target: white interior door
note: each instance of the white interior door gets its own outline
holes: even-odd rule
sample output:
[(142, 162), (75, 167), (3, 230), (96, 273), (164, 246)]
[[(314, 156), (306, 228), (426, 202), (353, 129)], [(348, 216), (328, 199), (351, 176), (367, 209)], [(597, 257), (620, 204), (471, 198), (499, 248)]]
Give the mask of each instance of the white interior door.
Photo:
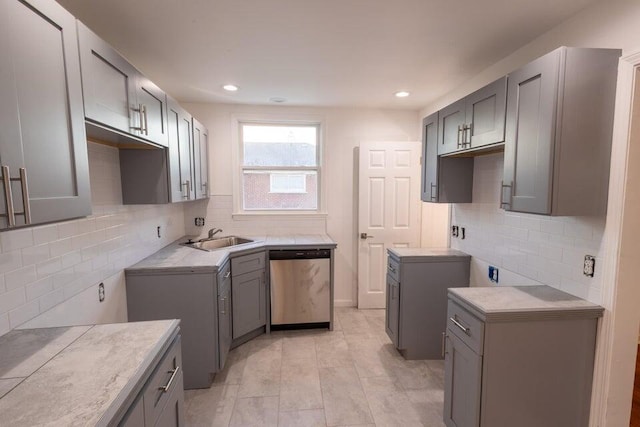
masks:
[(358, 308), (385, 308), (385, 290), (387, 249), (395, 247), (419, 247), (421, 234), (420, 217), (420, 164), (421, 142), (362, 142), (359, 151), (359, 224), (358, 235), (359, 245), (358, 268)]

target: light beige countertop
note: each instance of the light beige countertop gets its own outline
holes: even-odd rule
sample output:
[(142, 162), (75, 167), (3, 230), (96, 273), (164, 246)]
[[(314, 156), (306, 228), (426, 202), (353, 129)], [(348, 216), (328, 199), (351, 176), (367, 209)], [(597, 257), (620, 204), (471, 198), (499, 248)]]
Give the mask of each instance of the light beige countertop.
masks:
[(179, 320), (163, 320), (161, 321), (82, 326), (14, 330), (0, 337), (0, 424), (11, 426), (67, 426), (106, 425), (113, 421), (121, 407), (130, 401), (157, 362), (178, 332)]
[(510, 287), (504, 286), (482, 287), (452, 288), (448, 290), (449, 297), (472, 311), (481, 319), (487, 321), (509, 321), (517, 319), (530, 319), (573, 318), (593, 318), (602, 316), (604, 308), (598, 305), (545, 285), (538, 286), (520, 286)]
[(439, 262), (451, 260), (458, 260), (462, 257), (470, 258), (470, 255), (454, 249), (446, 248), (391, 248), (387, 250), (389, 255), (399, 259), (403, 262), (424, 262), (435, 261)]
[(226, 261), (232, 255), (255, 252), (263, 249), (272, 250), (291, 248), (299, 249), (306, 248), (314, 248), (323, 249), (336, 247), (336, 243), (328, 235), (301, 235), (279, 236), (244, 236), (240, 236), (254, 240), (254, 242), (210, 251), (205, 251), (181, 245), (193, 236), (184, 236), (163, 248), (136, 264), (126, 269), (127, 274), (148, 273), (158, 270), (167, 271), (186, 271), (216, 272)]

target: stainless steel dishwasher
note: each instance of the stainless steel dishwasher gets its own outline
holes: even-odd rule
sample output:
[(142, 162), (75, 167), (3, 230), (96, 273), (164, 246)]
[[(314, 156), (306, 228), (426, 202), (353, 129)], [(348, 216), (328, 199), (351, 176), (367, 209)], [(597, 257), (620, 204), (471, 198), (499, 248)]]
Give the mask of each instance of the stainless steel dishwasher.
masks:
[(311, 250), (273, 250), (269, 252), (270, 264), (271, 315), (271, 324), (274, 329), (292, 327), (329, 327), (330, 317), (330, 289), (331, 267), (330, 263), (331, 249), (313, 249)]

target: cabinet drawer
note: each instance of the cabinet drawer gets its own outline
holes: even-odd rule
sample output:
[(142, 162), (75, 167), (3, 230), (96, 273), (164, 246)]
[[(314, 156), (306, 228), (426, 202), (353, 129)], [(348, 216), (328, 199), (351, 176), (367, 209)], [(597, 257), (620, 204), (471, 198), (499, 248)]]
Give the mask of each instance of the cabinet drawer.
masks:
[(388, 256), (387, 261), (387, 274), (393, 279), (397, 282), (401, 281), (400, 280), (400, 263), (394, 259)]
[(449, 300), (447, 315), (447, 329), (455, 335), (478, 354), (483, 355), (484, 323), (479, 319), (454, 302)]
[(251, 272), (265, 268), (265, 251), (257, 253), (241, 256), (231, 259), (231, 268), (232, 276), (235, 277), (245, 273)]
[(145, 425), (147, 427), (154, 426), (171, 396), (174, 389), (183, 387), (182, 380), (182, 361), (180, 348), (180, 337), (178, 336), (166, 353), (164, 357), (148, 381), (143, 397), (144, 401)]

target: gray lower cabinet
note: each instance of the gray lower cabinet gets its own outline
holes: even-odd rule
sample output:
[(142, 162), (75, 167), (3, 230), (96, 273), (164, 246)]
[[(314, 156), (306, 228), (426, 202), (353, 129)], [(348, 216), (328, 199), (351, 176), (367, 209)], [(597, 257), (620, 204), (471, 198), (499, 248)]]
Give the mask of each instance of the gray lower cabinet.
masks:
[(569, 216), (600, 215), (606, 212), (615, 95), (619, 50), (571, 48), (562, 47), (532, 62), (509, 75), (503, 185), (501, 189), (501, 205), (506, 210), (550, 215)]
[(483, 146), (504, 143), (505, 135), (505, 110), (507, 90), (507, 77), (505, 76), (444, 108), (439, 112), (438, 147), (437, 151), (439, 155), (449, 154), (460, 150), (475, 149)]
[(444, 355), (444, 333), (446, 328), (447, 288), (468, 286), (470, 271), (470, 256), (459, 251), (448, 249), (416, 249), (396, 248), (388, 250), (387, 273), (387, 282), (386, 331), (395, 346), (406, 359), (442, 359)]
[(442, 203), (472, 203), (473, 178), (473, 169), (474, 161), (473, 157), (438, 157), (438, 112), (423, 119), (422, 125), (423, 135), (421, 198), (423, 202)]
[[(111, 134), (115, 138), (116, 134), (135, 139), (142, 139), (163, 146), (168, 145), (167, 109), (166, 94), (148, 79), (112, 47), (78, 20), (79, 41), (85, 113), (89, 135), (106, 140)], [(115, 133), (103, 132), (105, 128)], [(116, 138), (111, 142), (122, 142)]]
[(233, 340), (232, 315), (232, 308), (233, 304), (231, 292), (232, 283), (230, 267), (230, 262), (226, 262), (218, 274), (217, 282), (218, 288), (218, 336), (219, 358), (219, 370), (223, 369)]
[(208, 170), (208, 131), (199, 121), (194, 118), (192, 122), (193, 136), (193, 171), (194, 193), (196, 199), (208, 198), (209, 191)]
[(233, 340), (237, 339), (266, 325), (267, 293), (265, 275), (265, 251), (236, 257), (231, 260), (232, 292)]
[(166, 319), (181, 319), (182, 351), (184, 362), (184, 383), (185, 389), (205, 388), (210, 386), (214, 375), (219, 370), (218, 353), (218, 294), (215, 274), (188, 270), (176, 272), (160, 271), (155, 272), (136, 272), (126, 271), (127, 308), (129, 321), (159, 320)]
[(177, 427), (184, 426), (184, 395), (180, 336), (178, 336), (167, 351), (153, 371), (135, 400), (119, 424), (122, 427)]
[[(483, 296), (476, 305), (472, 299), (460, 298), (456, 295), (479, 295), (487, 291), (480, 288), (468, 288), (455, 295), (458, 289), (451, 289), (448, 307), (446, 344), (444, 422), (449, 427), (579, 427), (588, 425), (597, 324), (602, 308), (571, 307), (571, 301), (579, 299), (555, 290), (538, 292), (535, 288), (533, 293), (535, 308), (523, 308), (528, 291), (516, 291), (516, 301), (499, 296), (501, 288), (490, 289), (496, 296)], [(498, 310), (486, 312), (479, 308), (483, 304), (496, 306), (503, 304)], [(555, 301), (559, 302), (555, 308), (549, 307)]]
[(91, 201), (86, 140), (83, 118), (81, 78), (75, 18), (55, 2), (11, 0), (0, 3), (0, 138), (0, 150), (2, 189), (2, 200), (0, 204), (0, 229), (62, 220), (89, 215), (91, 211)]

